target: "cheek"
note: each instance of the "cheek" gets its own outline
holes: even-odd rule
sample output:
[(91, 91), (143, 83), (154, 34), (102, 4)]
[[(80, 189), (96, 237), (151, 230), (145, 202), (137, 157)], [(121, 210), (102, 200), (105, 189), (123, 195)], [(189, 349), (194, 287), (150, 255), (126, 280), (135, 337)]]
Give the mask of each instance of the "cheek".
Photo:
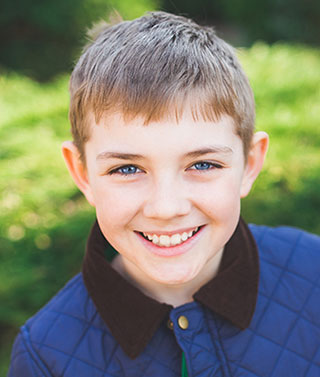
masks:
[(131, 220), (135, 215), (141, 205), (141, 199), (137, 192), (130, 190), (124, 186), (123, 187), (116, 185), (99, 184), (95, 186), (94, 193), (94, 197), (97, 216), (104, 223), (108, 223), (112, 225), (123, 225)]
[(234, 213), (238, 213), (240, 210), (240, 181), (239, 177), (231, 175), (220, 180), (216, 180), (209, 185), (203, 187), (199, 187), (194, 193), (198, 199), (198, 203), (210, 216), (215, 217), (227, 217)]

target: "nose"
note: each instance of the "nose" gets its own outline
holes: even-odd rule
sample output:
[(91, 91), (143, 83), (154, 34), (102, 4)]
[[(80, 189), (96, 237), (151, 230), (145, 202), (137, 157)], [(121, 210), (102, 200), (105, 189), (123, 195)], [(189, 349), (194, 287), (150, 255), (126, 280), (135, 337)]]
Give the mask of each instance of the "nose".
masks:
[(177, 182), (173, 179), (167, 179), (163, 178), (153, 185), (152, 189), (148, 191), (150, 193), (144, 203), (144, 216), (150, 218), (162, 220), (168, 220), (173, 218), (187, 215), (191, 209), (191, 203), (188, 197), (187, 188)]

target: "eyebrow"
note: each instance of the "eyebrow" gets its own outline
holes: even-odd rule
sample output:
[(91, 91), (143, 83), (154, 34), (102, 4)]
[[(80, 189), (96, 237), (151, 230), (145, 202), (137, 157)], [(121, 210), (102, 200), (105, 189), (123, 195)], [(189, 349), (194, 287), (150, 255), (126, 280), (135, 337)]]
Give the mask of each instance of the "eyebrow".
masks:
[(145, 158), (142, 155), (138, 154), (129, 153), (117, 152), (102, 152), (97, 155), (96, 160), (102, 160), (112, 158), (117, 159), (128, 160), (141, 159)]
[(208, 146), (210, 147), (206, 147), (202, 148), (192, 151), (189, 152), (184, 155), (186, 157), (190, 157), (194, 158), (207, 154), (219, 154), (217, 153), (224, 154), (233, 154), (233, 152), (232, 148), (225, 146)]
[[(207, 154), (232, 154), (233, 150), (229, 147), (223, 146), (210, 146), (191, 151), (186, 153), (183, 157), (195, 158)], [(125, 160), (137, 160), (145, 159), (143, 155), (131, 153), (117, 152), (116, 151), (112, 152), (105, 151), (98, 154), (96, 158), (97, 162), (99, 160), (111, 159), (110, 158)]]

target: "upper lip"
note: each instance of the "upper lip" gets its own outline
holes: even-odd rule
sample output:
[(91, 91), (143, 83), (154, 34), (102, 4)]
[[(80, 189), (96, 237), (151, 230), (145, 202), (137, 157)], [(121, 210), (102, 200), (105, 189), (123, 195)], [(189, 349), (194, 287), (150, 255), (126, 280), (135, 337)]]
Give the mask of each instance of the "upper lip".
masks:
[(199, 229), (199, 228), (204, 225), (199, 225), (197, 226), (185, 228), (182, 228), (172, 231), (157, 230), (149, 231), (139, 231), (139, 232), (152, 235), (154, 234), (159, 235), (166, 235), (170, 236), (176, 234), (181, 234), (185, 232), (187, 232), (187, 233), (197, 228)]

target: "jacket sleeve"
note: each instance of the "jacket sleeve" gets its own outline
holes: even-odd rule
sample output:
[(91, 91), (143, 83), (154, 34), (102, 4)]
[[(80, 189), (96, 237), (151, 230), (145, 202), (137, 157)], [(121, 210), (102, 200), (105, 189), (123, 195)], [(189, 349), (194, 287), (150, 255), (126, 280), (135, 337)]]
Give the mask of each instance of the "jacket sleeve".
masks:
[(43, 362), (39, 357), (33, 348), (31, 343), (24, 337), (23, 330), (17, 337), (14, 344), (12, 352), (11, 361), (8, 374), (8, 377), (53, 377)]

